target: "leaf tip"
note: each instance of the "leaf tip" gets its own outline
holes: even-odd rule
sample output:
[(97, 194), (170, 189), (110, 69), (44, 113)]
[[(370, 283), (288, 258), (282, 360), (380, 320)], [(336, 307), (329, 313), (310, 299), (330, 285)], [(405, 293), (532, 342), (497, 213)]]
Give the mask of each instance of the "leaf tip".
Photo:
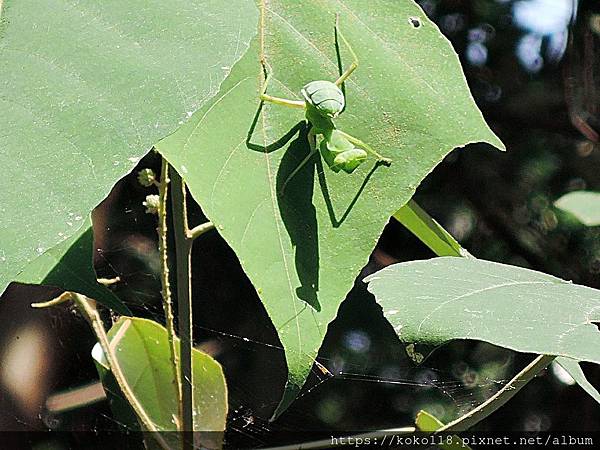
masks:
[(500, 151), (506, 151), (506, 147), (504, 143), (502, 141), (494, 132), (490, 130), (491, 137), (490, 135), (490, 137), (486, 142), (493, 146)]
[(285, 387), (283, 395), (273, 414), (269, 420), (269, 422), (272, 422), (279, 418), (289, 407), (297, 397), (300, 391), (300, 387), (293, 383), (288, 380)]

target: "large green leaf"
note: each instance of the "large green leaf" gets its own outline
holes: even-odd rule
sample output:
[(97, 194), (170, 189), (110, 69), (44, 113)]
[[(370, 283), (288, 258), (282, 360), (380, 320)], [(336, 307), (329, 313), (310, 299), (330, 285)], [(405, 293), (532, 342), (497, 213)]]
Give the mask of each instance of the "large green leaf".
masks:
[[(411, 200), (393, 216), (398, 220), (425, 243), (439, 256), (457, 256), (470, 257), (471, 255), (454, 240), (452, 236), (431, 218)], [(578, 361), (563, 357), (558, 357), (556, 362), (561, 365), (584, 390), (597, 401), (600, 402), (600, 394), (588, 381), (580, 366)]]
[[(176, 429), (172, 418), (178, 413), (176, 386), (173, 381), (173, 371), (170, 361), (170, 350), (166, 329), (157, 323), (146, 319), (122, 317), (115, 324), (108, 333), (111, 345), (124, 375), (137, 399), (159, 431), (172, 431)], [(227, 412), (227, 391), (222, 367), (213, 359), (195, 348), (192, 355), (193, 361), (194, 393), (194, 431), (204, 431), (217, 432), (224, 431)], [(108, 364), (98, 344), (92, 353), (97, 363), (108, 371)], [(204, 437), (203, 445), (208, 445), (205, 439), (213, 439), (218, 435), (208, 432)], [(127, 414), (122, 403), (118, 403), (123, 414)], [(168, 438), (177, 437), (172, 433), (164, 435)], [(106, 379), (106, 372), (100, 371), (101, 375)], [(109, 385), (114, 386), (114, 382), (108, 379)]]
[(48, 250), (29, 264), (25, 268), (17, 277), (15, 281), (19, 281), (24, 283), (41, 284), (59, 287), (67, 291), (78, 292), (96, 300), (120, 314), (131, 315), (130, 311), (117, 296), (104, 286), (97, 283), (95, 270), (93, 268), (93, 232), (90, 217), (74, 235)]
[[(286, 395), (278, 411), (282, 411), (295, 396), (305, 380), (330, 321), (367, 260), (391, 214), (410, 199), (419, 183), (453, 148), (481, 140), (502, 148), (501, 142), (487, 127), (469, 92), (457, 58), (449, 43), (413, 1), (381, 0), (364, 1), (310, 0), (299, 2), (272, 0), (262, 6), (263, 17), (258, 38), (233, 70), (216, 97), (176, 133), (156, 146), (186, 179), (191, 192), (237, 254), (242, 265), (260, 295), (285, 347), (289, 373)], [(269, 94), (299, 99), (302, 86), (313, 79), (335, 79), (338, 72), (334, 42), (334, 14), (340, 13), (340, 26), (359, 57), (361, 65), (346, 84), (347, 108), (337, 121), (340, 128), (372, 145), (379, 152), (395, 160), (390, 167), (376, 166), (372, 159), (351, 175), (325, 170), (316, 157), (282, 187), (309, 150), (301, 111), (268, 104), (259, 110), (259, 87), (262, 71), (259, 62), (261, 55), (272, 71)], [(347, 49), (341, 48), (346, 67), (350, 63)], [(284, 137), (292, 139), (283, 146)]]
[(383, 309), (384, 315), (404, 342), (417, 342), (438, 345), (453, 339), (469, 339), (480, 340), (521, 352), (562, 356), (578, 360), (600, 363), (600, 334), (593, 322), (600, 322), (600, 291), (568, 282), (552, 276), (531, 270), (472, 258), (441, 257), (428, 260), (414, 261), (392, 265), (366, 278), (370, 289)]
[(155, 142), (173, 131), (216, 93), (231, 67), (247, 49), (249, 41), (256, 31), (257, 9), (251, 0), (198, 0), (192, 1), (102, 0), (4, 0), (0, 29), (0, 162), (5, 178), (0, 206), (0, 293), (25, 265), (80, 230), (91, 209), (105, 197), (115, 182), (130, 170)]
[(596, 226), (600, 225), (600, 193), (588, 191), (575, 191), (566, 194), (557, 200), (554, 204), (557, 207), (574, 215), (579, 221), (588, 226)]

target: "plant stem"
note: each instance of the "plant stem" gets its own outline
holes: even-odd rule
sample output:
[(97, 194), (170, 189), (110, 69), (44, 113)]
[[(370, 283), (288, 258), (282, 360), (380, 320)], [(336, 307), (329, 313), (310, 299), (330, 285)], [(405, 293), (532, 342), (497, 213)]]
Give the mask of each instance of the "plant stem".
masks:
[(168, 225), (167, 224), (167, 208), (169, 176), (169, 165), (165, 158), (162, 158), (161, 171), (161, 178), (159, 186), (158, 232), (161, 270), (162, 300), (170, 350), (170, 356), (173, 373), (173, 381), (177, 395), (178, 402), (178, 414), (176, 420), (177, 429), (181, 431), (181, 420), (183, 414), (182, 387), (180, 371), (179, 353), (176, 344), (176, 338), (169, 277), (167, 238)]
[(147, 431), (150, 431), (161, 447), (166, 450), (171, 449), (161, 435), (159, 431), (135, 396), (124, 375), (117, 359), (111, 347), (102, 322), (95, 306), (95, 301), (81, 294), (73, 292), (65, 292), (57, 298), (47, 302), (41, 303), (35, 303), (30, 306), (37, 308), (42, 308), (57, 305), (70, 300), (75, 303), (90, 324), (107, 359), (111, 371), (125, 397), (133, 409)]
[(182, 433), (184, 450), (193, 448), (192, 433), (194, 429), (193, 424), (193, 388), (192, 355), (193, 338), (192, 329), (191, 278), (191, 252), (193, 240), (188, 237), (189, 230), (188, 228), (185, 184), (179, 174), (173, 169), (172, 174), (172, 207), (176, 254), (176, 267), (178, 310), (178, 322), (180, 342), (180, 355), (181, 359), (180, 370), (180, 378), (182, 382)]
[(461, 432), (466, 430), (487, 417), (506, 403), (526, 385), (530, 381), (550, 364), (557, 356), (540, 355), (522, 370), (501, 389), (482, 404), (455, 420), (438, 429), (435, 433)]

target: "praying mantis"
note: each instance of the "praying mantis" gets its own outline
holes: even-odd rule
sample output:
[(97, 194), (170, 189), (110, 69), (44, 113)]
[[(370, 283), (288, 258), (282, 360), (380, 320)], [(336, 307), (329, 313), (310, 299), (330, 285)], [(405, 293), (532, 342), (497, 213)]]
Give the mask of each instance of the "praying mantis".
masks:
[(332, 171), (351, 173), (358, 167), (367, 160), (368, 154), (375, 156), (378, 163), (388, 166), (392, 163), (391, 159), (381, 155), (364, 142), (357, 138), (337, 128), (333, 120), (343, 112), (346, 104), (343, 89), (344, 83), (358, 67), (358, 58), (351, 46), (339, 29), (339, 19), (336, 14), (335, 27), (336, 44), (338, 35), (352, 55), (353, 61), (347, 69), (334, 82), (323, 80), (311, 81), (302, 88), (301, 93), (304, 100), (295, 100), (276, 97), (267, 94), (267, 89), (271, 73), (267, 71), (264, 61), (262, 66), (267, 74), (259, 96), (261, 101), (292, 108), (305, 109), (305, 118), (310, 125), (309, 140), (311, 151), (289, 176), (287, 182), (313, 157), (317, 150), (317, 144), (324, 161)]

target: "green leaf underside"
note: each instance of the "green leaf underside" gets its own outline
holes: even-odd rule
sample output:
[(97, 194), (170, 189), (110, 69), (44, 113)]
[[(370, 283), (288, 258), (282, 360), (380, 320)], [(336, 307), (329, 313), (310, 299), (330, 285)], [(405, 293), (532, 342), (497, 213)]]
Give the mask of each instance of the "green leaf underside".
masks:
[(93, 231), (89, 216), (81, 228), (72, 236), (44, 253), (29, 264), (25, 268), (18, 276), (15, 281), (19, 282), (55, 286), (68, 291), (78, 292), (96, 300), (120, 314), (131, 315), (130, 311), (116, 295), (96, 281), (96, 274), (93, 268)]
[[(110, 342), (124, 375), (138, 400), (152, 421), (160, 431), (174, 431), (173, 414), (177, 414), (177, 396), (170, 359), (170, 353), (166, 329), (157, 323), (146, 319), (121, 317), (108, 332)], [(224, 431), (227, 412), (227, 392), (224, 375), (221, 366), (210, 356), (194, 348), (193, 353), (194, 400), (194, 431)], [(96, 362), (107, 368), (107, 362), (99, 347), (94, 349), (93, 356)]]
[(438, 345), (454, 339), (470, 339), (484, 341), (520, 352), (562, 356), (578, 360), (600, 363), (600, 334), (593, 322), (600, 321), (600, 291), (568, 282), (552, 276), (531, 270), (472, 258), (444, 257), (392, 265), (366, 278), (369, 291), (374, 294), (384, 313), (402, 341)]
[(600, 193), (587, 191), (575, 191), (564, 195), (555, 202), (554, 205), (559, 208), (574, 215), (579, 221), (588, 226), (596, 226), (600, 225)]
[(9, 182), (4, 184), (0, 206), (0, 293), (28, 263), (82, 229), (85, 218), (106, 195), (117, 180), (129, 171), (156, 141), (172, 132), (217, 92), (222, 81), (247, 47), (256, 30), (257, 10), (250, 0), (147, 1), (143, 0), (63, 1), (4, 0), (0, 28), (0, 163)]
[(562, 368), (566, 370), (569, 374), (576, 382), (579, 386), (595, 400), (600, 404), (600, 393), (587, 379), (578, 361), (568, 358), (560, 357), (555, 360)]
[[(459, 63), (449, 43), (416, 5), (409, 1), (310, 1), (298, 2), (268, 1), (264, 9), (264, 28), (258, 32), (265, 39), (263, 54), (273, 74), (267, 93), (300, 100), (300, 88), (315, 79), (336, 80), (337, 70), (333, 28), (335, 13), (340, 13), (340, 26), (362, 63), (346, 83), (347, 109), (336, 121), (338, 127), (371, 145), (376, 151), (395, 160), (390, 167), (376, 166), (371, 158), (351, 175), (329, 171), (316, 157), (285, 184), (288, 177), (309, 152), (305, 128), (294, 129), (303, 119), (303, 111), (266, 103), (258, 115), (261, 41), (257, 39), (223, 84), (220, 93), (188, 123), (156, 146), (185, 178), (193, 195), (235, 252), (262, 299), (285, 349), (289, 372), (285, 399), (276, 413), (281, 412), (292, 401), (305, 380), (331, 320), (367, 260), (391, 214), (409, 200), (419, 183), (453, 148), (481, 140), (502, 148), (502, 144), (485, 124), (468, 91)], [(280, 149), (270, 146), (288, 134), (293, 137)], [(408, 17), (418, 17), (422, 25), (413, 29)], [(347, 50), (341, 48), (346, 67), (350, 62)]]
[(438, 256), (470, 256), (468, 252), (440, 225), (432, 218), (415, 202), (411, 200), (396, 212), (393, 217), (401, 223), (427, 246)]

